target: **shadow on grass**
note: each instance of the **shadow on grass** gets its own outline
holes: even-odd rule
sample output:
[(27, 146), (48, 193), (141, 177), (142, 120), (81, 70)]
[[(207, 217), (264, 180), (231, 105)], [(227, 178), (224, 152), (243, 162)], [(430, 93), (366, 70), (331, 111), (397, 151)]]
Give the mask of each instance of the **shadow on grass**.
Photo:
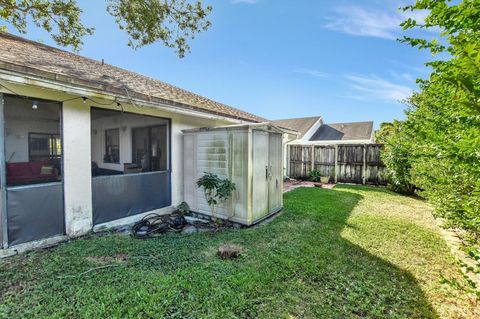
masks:
[[(48, 252), (40, 252), (12, 259), (0, 267), (0, 276), (6, 279), (5, 286), (20, 284), (26, 286), (20, 293), (7, 295), (0, 307), (0, 318), (18, 317), (27, 318), (56, 317), (87, 318), (263, 318), (299, 317), (336, 318), (438, 318), (416, 280), (411, 274), (376, 256), (343, 238), (341, 232), (349, 225), (347, 221), (354, 208), (363, 197), (345, 186), (333, 190), (313, 189), (299, 189), (285, 194), (285, 211), (269, 224), (245, 230), (235, 230), (212, 234), (203, 233), (187, 236), (172, 234), (150, 241), (135, 240), (125, 236), (114, 236), (75, 241)], [(238, 244), (244, 248), (240, 258), (232, 262), (216, 258), (216, 248), (226, 242)], [(97, 266), (96, 262), (119, 254), (129, 257), (113, 268), (103, 269), (80, 276), (58, 279), (66, 275), (77, 275)]]
[[(299, 256), (300, 262), (298, 266), (305, 269), (303, 280), (310, 281), (312, 285), (319, 293), (317, 301), (330, 306), (328, 310), (319, 304), (311, 308), (312, 314), (319, 316), (332, 315), (340, 317), (354, 317), (439, 318), (425, 295), (416, 279), (411, 273), (372, 254), (361, 247), (350, 242), (342, 237), (342, 231), (346, 228), (356, 229), (356, 225), (350, 225), (347, 221), (353, 210), (364, 196), (352, 191), (360, 188), (349, 186), (342, 186), (332, 190), (302, 189), (286, 194), (285, 199), (286, 212), (295, 222), (310, 221), (310, 225), (304, 227), (297, 249), (301, 253), (303, 248), (311, 254)], [(361, 187), (361, 191), (376, 193), (390, 194), (391, 192), (383, 188)], [(313, 251), (306, 246), (318, 247)]]

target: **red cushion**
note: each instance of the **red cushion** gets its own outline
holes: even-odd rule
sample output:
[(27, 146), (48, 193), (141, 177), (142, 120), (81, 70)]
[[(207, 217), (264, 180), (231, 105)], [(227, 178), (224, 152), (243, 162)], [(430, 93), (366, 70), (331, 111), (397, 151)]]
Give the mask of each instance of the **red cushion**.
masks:
[(25, 176), (29, 176), (33, 175), (33, 171), (32, 170), (29, 162), (23, 162), (21, 163), (7, 163), (7, 172), (8, 176), (17, 177)]
[(41, 168), (44, 166), (53, 166), (47, 162), (43, 161), (38, 162), (24, 162), (10, 163), (6, 163), (7, 169), (7, 180), (8, 184), (24, 182), (45, 181), (52, 181), (56, 179), (56, 173), (46, 174), (41, 174)]

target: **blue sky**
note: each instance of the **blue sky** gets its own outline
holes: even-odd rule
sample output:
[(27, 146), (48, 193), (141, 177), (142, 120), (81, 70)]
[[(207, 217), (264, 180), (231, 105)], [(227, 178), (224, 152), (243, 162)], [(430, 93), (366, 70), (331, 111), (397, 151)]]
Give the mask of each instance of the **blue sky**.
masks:
[[(398, 102), (416, 88), (415, 78), (428, 76), (428, 70), (423, 64), (431, 58), (428, 53), (419, 51), (395, 40), (403, 34), (398, 24), (406, 18), (407, 14), (397, 11), (398, 6), (409, 1), (359, 0), (215, 0), (205, 1), (214, 7), (211, 19), (213, 24), (210, 30), (198, 36), (191, 44), (192, 52), (183, 59), (179, 59), (172, 50), (157, 44), (135, 50), (128, 47), (126, 34), (119, 30), (112, 18), (106, 13), (104, 1), (78, 0), (84, 11), (83, 20), (85, 24), (96, 27), (95, 35), (85, 38), (85, 44), (80, 54), (99, 60), (103, 58), (108, 63), (156, 78), (213, 99), (271, 119), (275, 119), (321, 115), (328, 123), (355, 121), (374, 120), (377, 127), (381, 122), (403, 117), (404, 105)], [(46, 33), (30, 27), (26, 37), (53, 45), (52, 41)]]

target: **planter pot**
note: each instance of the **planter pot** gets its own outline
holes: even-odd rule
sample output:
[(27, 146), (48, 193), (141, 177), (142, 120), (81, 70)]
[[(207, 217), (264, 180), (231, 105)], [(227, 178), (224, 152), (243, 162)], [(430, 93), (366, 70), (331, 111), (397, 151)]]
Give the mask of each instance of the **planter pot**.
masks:
[(330, 179), (331, 178), (327, 176), (324, 176), (320, 177), (320, 179), (321, 183), (326, 184), (328, 184)]

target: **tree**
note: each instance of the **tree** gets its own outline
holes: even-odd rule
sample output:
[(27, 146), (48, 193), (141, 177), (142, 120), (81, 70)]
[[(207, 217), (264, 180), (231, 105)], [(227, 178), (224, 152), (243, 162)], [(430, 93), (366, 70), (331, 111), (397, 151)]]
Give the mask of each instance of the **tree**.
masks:
[[(208, 29), (211, 25), (208, 16), (213, 8), (209, 6), (203, 6), (201, 0), (107, 0), (107, 12), (114, 17), (120, 29), (125, 30), (129, 36), (129, 47), (138, 48), (159, 41), (169, 48), (173, 48), (179, 57), (184, 57), (185, 53), (190, 51), (188, 40), (194, 39), (197, 34)], [(54, 41), (61, 46), (70, 46), (77, 52), (83, 44), (83, 38), (94, 33), (94, 28), (85, 26), (81, 20), (82, 11), (76, 0), (0, 0), (0, 19), (10, 24), (21, 33), (26, 33), (29, 19), (38, 27), (43, 29), (50, 33)]]
[(480, 2), (476, 0), (463, 0), (456, 4), (451, 4), (451, 0), (417, 0), (414, 4), (403, 8), (403, 11), (428, 10), (429, 14), (422, 23), (410, 18), (405, 21), (400, 25), (406, 30), (416, 28), (430, 29), (434, 28), (441, 31), (442, 41), (435, 38), (430, 40), (405, 36), (402, 41), (421, 49), (428, 49), (434, 55), (445, 52), (450, 58), (437, 60), (426, 64), (433, 68), (433, 74), (448, 82), (459, 91), (463, 91), (464, 95), (457, 97), (457, 103), (465, 105), (478, 114), (480, 113), (480, 84), (479, 80), (480, 66)]
[(404, 29), (425, 28), (434, 28), (440, 31), (440, 39), (429, 39), (405, 37), (401, 40), (415, 47), (429, 50), (434, 56), (443, 53), (438, 59), (428, 63), (433, 71), (428, 79), (417, 80), (421, 90), (408, 99), (407, 119), (400, 123), (393, 123), (391, 127), (385, 127), (382, 138), (386, 145), (384, 157), (390, 175), (400, 176), (404, 181), (417, 186), (419, 194), (427, 199), (435, 209), (435, 214), (445, 219), (447, 226), (463, 228), (476, 244), (480, 238), (480, 73), (480, 2), (476, 0), (465, 0), (452, 2), (447, 0), (417, 0), (413, 5), (402, 8), (406, 11), (427, 10), (428, 14), (423, 22), (408, 18), (402, 25)]

